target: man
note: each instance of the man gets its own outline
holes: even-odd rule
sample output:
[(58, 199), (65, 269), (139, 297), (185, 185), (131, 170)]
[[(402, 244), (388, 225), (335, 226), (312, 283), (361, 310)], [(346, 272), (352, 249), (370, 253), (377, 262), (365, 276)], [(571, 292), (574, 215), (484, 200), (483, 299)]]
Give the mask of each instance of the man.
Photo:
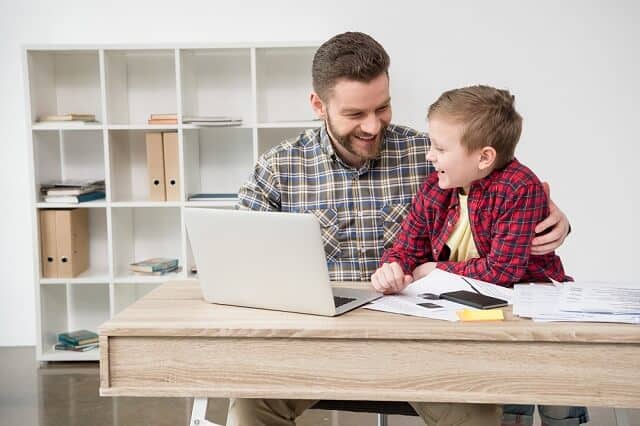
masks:
[[(250, 180), (239, 190), (240, 207), (248, 209), (314, 213), (321, 223), (329, 273), (332, 280), (359, 280), (368, 281), (378, 266), (384, 249), (391, 245), (415, 193), (433, 168), (426, 158), (429, 148), (429, 139), (426, 135), (409, 128), (391, 124), (391, 110), (388, 73), (389, 57), (381, 45), (365, 34), (349, 32), (335, 36), (320, 47), (314, 56), (312, 68), (313, 91), (310, 97), (311, 106), (324, 125), (319, 129), (309, 130), (292, 140), (283, 142), (259, 158)], [(303, 411), (316, 401), (288, 400), (259, 400), (231, 399), (227, 425), (291, 425)], [(428, 425), (500, 425), (501, 408), (497, 405), (411, 403)], [(551, 215), (536, 228), (537, 233), (551, 227), (551, 231), (534, 241), (535, 251), (543, 254), (560, 246), (568, 231), (568, 222), (562, 213), (551, 203)]]

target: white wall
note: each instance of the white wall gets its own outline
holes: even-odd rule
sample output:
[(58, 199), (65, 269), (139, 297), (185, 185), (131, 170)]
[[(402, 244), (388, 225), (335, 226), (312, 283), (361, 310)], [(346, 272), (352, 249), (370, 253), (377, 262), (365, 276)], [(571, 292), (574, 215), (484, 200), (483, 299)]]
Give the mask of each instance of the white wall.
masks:
[(322, 0), (314, 3), (299, 1), (120, 1), (1, 1), (0, 6), (0, 125), (1, 145), (0, 190), (3, 212), (0, 231), (0, 345), (32, 345), (35, 341), (32, 227), (29, 200), (24, 93), (21, 53), (21, 44), (211, 42), (324, 40), (339, 32), (352, 29), (367, 32), (380, 41), (390, 53), (394, 121), (423, 129), (426, 108), (443, 90), (472, 83), (488, 83), (513, 90), (526, 125), (517, 155), (552, 185), (552, 197), (570, 217), (574, 231), (560, 252), (568, 272), (579, 279), (637, 280), (633, 274), (635, 248), (640, 236), (634, 223), (633, 206), (638, 200), (635, 172), (637, 154), (640, 88), (640, 28), (640, 3), (632, 1), (492, 1), (422, 2), (397, 0), (392, 2)]

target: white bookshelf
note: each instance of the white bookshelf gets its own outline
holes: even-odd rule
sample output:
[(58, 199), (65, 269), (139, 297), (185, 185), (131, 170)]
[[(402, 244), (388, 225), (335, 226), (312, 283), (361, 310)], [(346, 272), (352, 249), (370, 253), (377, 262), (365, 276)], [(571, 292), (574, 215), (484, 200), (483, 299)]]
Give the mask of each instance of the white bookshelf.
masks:
[[(32, 208), (37, 319), (37, 359), (41, 361), (99, 360), (99, 350), (81, 353), (52, 350), (58, 333), (74, 329), (96, 330), (98, 326), (168, 279), (195, 279), (190, 269), (194, 261), (184, 222), (184, 209), (188, 207), (233, 208), (236, 202), (227, 200), (199, 202), (187, 202), (189, 194), (199, 192), (235, 193), (248, 176), (258, 156), (284, 139), (294, 137), (305, 129), (321, 125), (314, 119), (308, 100), (311, 84), (311, 62), (317, 43), (285, 45), (111, 46), (31, 46), (24, 49), (28, 125), (27, 140), (31, 162)], [(75, 278), (43, 278), (41, 271), (38, 211), (42, 209), (83, 207), (89, 210), (89, 269)], [(177, 130), (180, 153), (180, 200), (165, 202), (149, 201), (145, 140), (146, 131)], [(74, 205), (44, 203), (38, 192), (39, 184), (62, 178), (106, 180), (106, 199)], [(181, 116), (237, 116), (243, 119), (242, 125), (231, 127), (204, 127), (180, 122), (176, 125), (148, 125), (147, 120), (151, 113), (177, 113)], [(139, 276), (128, 273), (128, 265), (134, 261), (160, 256), (178, 258), (182, 271), (164, 276)], [(85, 124), (37, 123), (38, 116), (71, 113), (94, 113), (99, 123)]]

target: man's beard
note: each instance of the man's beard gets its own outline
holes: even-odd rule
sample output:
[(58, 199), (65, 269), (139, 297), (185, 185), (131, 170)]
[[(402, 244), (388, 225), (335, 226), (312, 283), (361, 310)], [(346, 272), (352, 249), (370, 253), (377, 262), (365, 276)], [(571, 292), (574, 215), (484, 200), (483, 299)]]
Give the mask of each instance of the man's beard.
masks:
[[(329, 117), (327, 114), (326, 120), (328, 129), (335, 142), (343, 147), (350, 153), (365, 161), (374, 159), (378, 157), (382, 148), (382, 138), (383, 138), (388, 124), (384, 124), (380, 129), (374, 143), (372, 142), (372, 149), (366, 152), (356, 147), (351, 137), (355, 137), (357, 133), (364, 134), (361, 132), (353, 131), (345, 135), (338, 133), (333, 126)], [(369, 136), (365, 132), (364, 135)]]

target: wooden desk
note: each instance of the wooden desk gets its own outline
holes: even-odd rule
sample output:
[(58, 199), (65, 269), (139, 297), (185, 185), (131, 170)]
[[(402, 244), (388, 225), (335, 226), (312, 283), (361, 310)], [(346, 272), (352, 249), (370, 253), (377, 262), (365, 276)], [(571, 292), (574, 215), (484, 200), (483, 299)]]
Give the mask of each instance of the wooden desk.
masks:
[(619, 324), (539, 323), (518, 319), (484, 323), (453, 323), (359, 309), (335, 318), (331, 318), (208, 304), (203, 301), (198, 284), (192, 281), (176, 281), (163, 284), (100, 327), (101, 361), (101, 396), (154, 396), (380, 400), (491, 403), (533, 403), (640, 408), (640, 326)]

